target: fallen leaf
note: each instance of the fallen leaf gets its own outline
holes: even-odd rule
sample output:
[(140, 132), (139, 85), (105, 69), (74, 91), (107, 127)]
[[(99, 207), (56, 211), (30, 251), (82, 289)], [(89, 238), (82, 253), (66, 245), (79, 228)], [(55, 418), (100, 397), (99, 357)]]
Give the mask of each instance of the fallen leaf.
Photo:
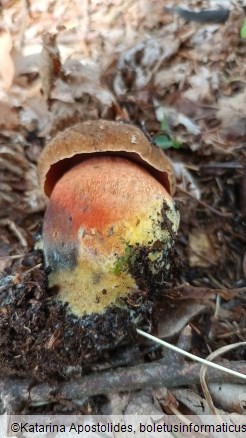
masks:
[(14, 130), (18, 128), (19, 124), (19, 118), (17, 110), (9, 105), (7, 102), (1, 102), (0, 100), (0, 127), (1, 129)]
[(190, 413), (190, 414), (199, 415), (210, 415), (211, 413), (208, 405), (205, 399), (200, 396), (200, 395), (189, 389), (183, 388), (180, 388), (176, 389), (172, 389), (172, 393), (177, 400), (182, 403), (185, 407), (189, 409)]
[(246, 384), (226, 383), (221, 382), (217, 383), (209, 384), (208, 386), (215, 405), (221, 408), (226, 412), (237, 413), (242, 415), (246, 415)]
[(243, 24), (240, 30), (240, 37), (244, 39), (246, 39), (246, 19), (245, 19)]
[(160, 415), (164, 414), (159, 404), (153, 402), (153, 397), (151, 393), (146, 390), (141, 390), (143, 391), (136, 392), (132, 392), (127, 406), (124, 412), (124, 415), (128, 415), (133, 413), (133, 412), (138, 415), (146, 415), (146, 412), (148, 412), (148, 415)]
[(214, 265), (218, 262), (219, 256), (218, 250), (215, 246), (210, 235), (208, 233), (201, 229), (194, 228), (189, 234), (189, 261), (190, 267), (208, 267)]
[(61, 71), (61, 66), (60, 55), (59, 50), (56, 43), (57, 34), (51, 34), (46, 31), (43, 35), (43, 48), (41, 53), (40, 66), (40, 73), (42, 85), (43, 94), (46, 101), (48, 102), (56, 79)]
[(242, 92), (238, 93), (231, 97), (225, 97), (221, 98), (218, 102), (218, 108), (217, 117), (221, 122), (221, 135), (229, 140), (236, 140), (245, 138), (246, 134), (246, 87)]
[(178, 51), (180, 44), (180, 40), (173, 35), (168, 35), (165, 40), (165, 44), (163, 44), (163, 38), (154, 38), (154, 37), (146, 39), (121, 54), (117, 68), (117, 74), (114, 81), (114, 88), (116, 95), (121, 96), (131, 89), (140, 89), (146, 86), (152, 78), (155, 72), (157, 72), (162, 63), (167, 60)]
[(219, 75), (218, 71), (214, 71), (204, 66), (202, 66), (196, 70), (196, 74), (192, 75), (188, 78), (188, 82), (191, 86), (183, 94), (184, 97), (192, 101), (197, 102), (207, 102), (205, 103), (213, 102), (214, 98), (214, 93), (216, 93), (219, 88), (220, 83), (219, 79)]
[(14, 64), (10, 53), (12, 48), (12, 38), (10, 32), (6, 29), (0, 29), (0, 84), (2, 81), (2, 85), (5, 90), (9, 90), (12, 84), (14, 76)]
[(179, 89), (183, 88), (181, 84), (184, 84), (191, 74), (192, 70), (192, 65), (187, 62), (180, 62), (177, 64), (169, 65), (165, 67), (159, 69), (154, 76), (154, 84), (158, 91), (158, 95), (162, 96), (166, 93), (169, 88), (174, 84), (179, 84)]
[(158, 337), (163, 338), (167, 338), (175, 335), (179, 333), (191, 320), (193, 318), (204, 310), (207, 306), (199, 304), (193, 300), (186, 299), (176, 303), (175, 307), (171, 309), (160, 309), (158, 315), (158, 321), (159, 319), (158, 328)]
[(169, 138), (167, 135), (163, 134), (158, 134), (153, 137), (153, 141), (154, 140), (156, 146), (157, 146), (160, 148), (165, 150), (171, 148), (178, 149), (182, 146), (181, 145), (177, 140)]
[(161, 104), (158, 100), (154, 99), (153, 100), (153, 101), (155, 108), (156, 117), (159, 122), (162, 122), (163, 119), (166, 118), (170, 127), (175, 127), (179, 125), (183, 125), (189, 133), (193, 134), (194, 136), (199, 135), (201, 131), (200, 130), (199, 126), (193, 122), (193, 121), (183, 114), (178, 112), (173, 108), (167, 107)]
[[(213, 289), (206, 287), (197, 287), (192, 285), (188, 283), (185, 283), (180, 285), (175, 288), (175, 293), (178, 293), (177, 294), (174, 299), (191, 299), (196, 302), (202, 304), (207, 304), (208, 300), (216, 298), (215, 297), (215, 293), (222, 294), (220, 295), (225, 294), (224, 290), (217, 289)], [(227, 299), (230, 299), (228, 298), (229, 292), (227, 292), (227, 293)]]
[(38, 72), (39, 71), (40, 61), (40, 56), (41, 56), (40, 52), (35, 53), (28, 55), (26, 55), (16, 50), (12, 50), (13, 54), (12, 55), (15, 68), (15, 79), (20, 76)]
[(174, 398), (173, 392), (170, 391), (166, 388), (161, 387), (153, 390), (152, 393), (154, 396), (158, 401), (160, 405), (163, 409), (165, 412), (166, 408), (170, 408), (172, 410), (173, 406), (174, 408), (178, 408), (179, 404), (175, 397)]
[(95, 63), (83, 64), (76, 60), (68, 60), (63, 66), (63, 71), (64, 73), (62, 78), (58, 78), (54, 83), (54, 87), (50, 94), (51, 98), (67, 103), (74, 103), (81, 99), (86, 95), (89, 95), (96, 98), (102, 105), (110, 106), (115, 103), (115, 99), (112, 93), (100, 83), (100, 69)]
[(178, 189), (185, 191), (189, 193), (196, 199), (200, 200), (201, 196), (200, 190), (198, 186), (198, 185), (193, 177), (186, 167), (184, 163), (172, 162), (174, 171), (175, 173), (177, 188)]

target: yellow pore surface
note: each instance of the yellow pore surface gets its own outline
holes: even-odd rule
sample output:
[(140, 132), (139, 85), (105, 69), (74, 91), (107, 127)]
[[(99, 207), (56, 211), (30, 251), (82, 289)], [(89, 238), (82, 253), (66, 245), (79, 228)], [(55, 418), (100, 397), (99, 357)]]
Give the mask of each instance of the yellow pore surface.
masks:
[(86, 160), (67, 172), (55, 186), (46, 215), (45, 236), (44, 240), (61, 242), (65, 235), (70, 245), (76, 247), (77, 255), (76, 267), (69, 269), (60, 269), (50, 274), (49, 279), (49, 286), (59, 285), (59, 299), (69, 303), (70, 310), (77, 315), (89, 314), (93, 312), (101, 313), (110, 305), (121, 305), (120, 298), (125, 296), (137, 289), (136, 281), (125, 268), (116, 273), (115, 267), (117, 262), (125, 255), (126, 249), (130, 245), (150, 246), (157, 240), (166, 242), (168, 248), (170, 237), (169, 232), (162, 227), (163, 206), (167, 206), (167, 216), (172, 224), (173, 231), (177, 231), (178, 223), (178, 215), (174, 208), (172, 199), (165, 189), (156, 179), (140, 166), (126, 159), (117, 157), (95, 157)]

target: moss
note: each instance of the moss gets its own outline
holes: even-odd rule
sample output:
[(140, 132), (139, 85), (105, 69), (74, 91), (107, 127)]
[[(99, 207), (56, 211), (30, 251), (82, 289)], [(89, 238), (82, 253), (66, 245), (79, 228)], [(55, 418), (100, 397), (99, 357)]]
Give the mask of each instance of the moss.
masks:
[(136, 257), (135, 252), (133, 246), (128, 243), (127, 242), (123, 255), (117, 258), (117, 259), (112, 270), (112, 273), (116, 275), (120, 275), (121, 273), (125, 271), (129, 271), (129, 266), (131, 266), (134, 264)]

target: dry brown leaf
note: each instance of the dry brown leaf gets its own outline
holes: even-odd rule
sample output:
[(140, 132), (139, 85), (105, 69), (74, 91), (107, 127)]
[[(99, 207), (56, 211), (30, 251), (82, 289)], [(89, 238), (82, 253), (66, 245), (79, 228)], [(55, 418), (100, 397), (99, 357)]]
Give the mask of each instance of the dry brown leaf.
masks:
[(158, 337), (165, 338), (173, 336), (180, 332), (191, 320), (193, 318), (204, 310), (207, 306), (199, 304), (193, 300), (186, 299), (180, 302), (176, 302), (175, 308), (169, 309), (164, 309), (158, 313), (158, 317), (159, 321), (158, 326)]
[(243, 9), (235, 8), (231, 11), (228, 21), (223, 26), (219, 25), (213, 25), (200, 26), (202, 25), (197, 26), (197, 32), (192, 37), (190, 42), (192, 47), (193, 48), (186, 51), (186, 57), (190, 55), (190, 58), (195, 62), (200, 62), (203, 64), (213, 62), (229, 62), (235, 60), (238, 46), (240, 41), (240, 32), (244, 19), (244, 14)]
[(187, 62), (181, 62), (177, 63), (172, 64), (174, 65), (169, 65), (164, 68), (160, 68), (154, 76), (154, 84), (160, 96), (164, 95), (167, 91), (170, 86), (174, 84), (179, 84), (179, 89), (183, 88), (182, 86), (186, 81), (191, 74), (193, 68), (192, 65)]
[(45, 208), (45, 200), (39, 183), (37, 171), (37, 166), (33, 165), (34, 164), (29, 163), (29, 167), (25, 173), (26, 187), (24, 199), (27, 205), (27, 208), (29, 213), (33, 213), (42, 212)]
[(129, 403), (129, 400), (131, 395), (129, 392), (125, 393), (119, 393), (121, 394), (114, 392), (116, 393), (109, 393), (107, 397), (108, 397), (111, 409), (110, 410), (111, 415), (120, 415), (124, 414), (126, 408)]
[(200, 200), (201, 196), (200, 190), (197, 183), (187, 168), (186, 168), (184, 163), (172, 162), (175, 174), (177, 186), (177, 190), (179, 189), (182, 191), (188, 192), (190, 195), (196, 199)]
[(195, 136), (200, 135), (201, 131), (198, 125), (189, 118), (183, 114), (178, 112), (175, 108), (168, 107), (161, 104), (157, 99), (153, 99), (153, 104), (154, 102), (156, 116), (157, 120), (161, 123), (164, 119), (166, 119), (169, 126), (172, 127), (176, 127), (179, 125), (183, 125), (189, 133)]
[(191, 267), (208, 267), (217, 263), (220, 255), (218, 249), (212, 239), (208, 233), (201, 229), (194, 228), (189, 234), (189, 263)]
[(191, 75), (188, 79), (188, 84), (189, 82), (191, 88), (184, 92), (183, 96), (188, 99), (195, 102), (213, 102), (214, 98), (214, 93), (216, 93), (219, 88), (220, 83), (219, 82), (219, 75), (218, 71), (214, 71), (204, 66), (200, 66), (202, 67), (198, 68), (195, 75)]
[[(202, 366), (200, 372), (200, 378), (201, 386), (207, 402), (209, 405), (213, 416), (219, 413), (220, 413), (216, 407), (214, 405), (210, 390), (209, 389), (205, 378), (208, 367), (208, 365), (202, 364)], [(222, 355), (232, 350), (240, 348), (245, 349), (246, 345), (246, 341), (244, 342), (239, 342), (232, 344), (227, 345), (223, 347), (219, 348), (211, 353), (209, 355), (206, 359), (208, 361), (212, 361), (221, 355)], [(243, 399), (245, 398), (245, 390), (243, 392)], [(246, 386), (244, 383), (244, 390)], [(246, 401), (244, 400), (243, 400), (243, 404)]]
[(163, 62), (167, 60), (178, 51), (180, 44), (179, 39), (173, 35), (170, 35), (165, 38), (149, 38), (139, 43), (127, 51), (123, 52), (119, 60), (117, 68), (117, 74), (114, 81), (114, 88), (116, 95), (120, 96), (125, 94), (130, 89), (140, 89), (144, 87), (148, 84)]
[(56, 79), (59, 75), (61, 71), (61, 66), (60, 55), (59, 50), (56, 43), (57, 34), (51, 34), (46, 31), (43, 35), (43, 48), (41, 53), (40, 66), (40, 75), (41, 77), (43, 94), (46, 101), (48, 102)]
[(0, 127), (1, 129), (14, 130), (18, 128), (19, 124), (19, 118), (18, 113), (15, 108), (13, 108), (6, 102), (1, 102), (0, 100)]
[(190, 414), (199, 415), (208, 415), (210, 414), (210, 410), (206, 400), (196, 393), (190, 389), (180, 388), (176, 389), (172, 389), (172, 393), (176, 399), (188, 408), (190, 412)]
[(109, 107), (116, 101), (112, 93), (100, 83), (100, 68), (95, 64), (84, 65), (76, 60), (69, 60), (64, 64), (63, 69), (64, 73), (63, 78), (58, 78), (54, 84), (54, 88), (51, 92), (50, 97), (65, 103), (76, 103), (76, 101), (83, 100), (84, 95), (89, 95), (96, 98), (102, 104)]
[(154, 401), (151, 393), (145, 390), (143, 390), (139, 392), (132, 392), (127, 406), (124, 413), (125, 415), (129, 415), (133, 413), (137, 415), (146, 415), (146, 412), (148, 412), (148, 415), (160, 415), (164, 413), (160, 407), (159, 403), (155, 403), (155, 399)]
[(221, 133), (226, 139), (231, 140), (236, 140), (240, 139), (245, 138), (246, 134), (246, 87), (243, 91), (237, 94), (232, 97), (224, 97), (220, 99), (218, 103), (219, 107), (217, 114), (217, 118), (221, 121), (222, 128)]
[(10, 32), (6, 29), (0, 29), (0, 85), (2, 85), (5, 90), (9, 90), (12, 84), (14, 76), (14, 64), (10, 53), (12, 48), (12, 38)]
[(152, 393), (156, 398), (165, 412), (167, 408), (171, 408), (171, 412), (173, 408), (178, 408), (179, 404), (175, 397), (174, 398), (173, 392), (169, 391), (167, 388), (163, 387), (152, 390)]
[(215, 404), (225, 411), (233, 413), (234, 412), (242, 415), (246, 415), (246, 384), (238, 384), (224, 383), (222, 382), (220, 383), (209, 384), (209, 390), (213, 398)]
[(24, 214), (39, 211), (44, 207), (44, 201), (38, 201), (39, 197), (35, 194), (39, 192), (36, 173), (37, 175), (36, 166), (34, 172), (30, 170), (33, 169), (32, 165), (28, 161), (25, 156), (23, 144), (13, 143), (8, 138), (7, 146), (0, 144), (0, 218), (6, 218), (10, 217), (14, 220), (17, 218), (24, 217)]
[[(48, 98), (50, 113), (50, 120), (46, 124), (42, 133), (44, 135), (54, 135), (56, 131), (63, 129), (82, 120), (98, 119), (99, 117), (106, 118), (108, 113), (113, 106), (117, 106), (114, 96), (109, 89), (102, 85), (101, 80), (101, 72), (97, 64), (89, 61), (80, 61), (73, 59), (68, 59), (60, 68), (61, 74), (57, 76), (52, 73), (47, 76), (44, 75), (43, 81), (46, 81), (46, 98)], [(44, 52), (44, 57), (47, 58), (46, 48)], [(49, 60), (52, 69), (52, 56)]]
[(20, 76), (38, 72), (39, 71), (40, 61), (40, 56), (41, 56), (39, 52), (30, 54), (31, 55), (26, 55), (17, 51), (18, 50), (13, 50), (13, 56), (12, 54), (14, 64), (15, 66), (15, 79)]
[(175, 289), (175, 293), (176, 291), (177, 295), (174, 299), (192, 299), (192, 300), (197, 302), (198, 303), (203, 304), (207, 303), (210, 299), (215, 297), (215, 294), (221, 292), (225, 292), (218, 289), (213, 289), (206, 287), (196, 287), (188, 283), (185, 283), (178, 286)]

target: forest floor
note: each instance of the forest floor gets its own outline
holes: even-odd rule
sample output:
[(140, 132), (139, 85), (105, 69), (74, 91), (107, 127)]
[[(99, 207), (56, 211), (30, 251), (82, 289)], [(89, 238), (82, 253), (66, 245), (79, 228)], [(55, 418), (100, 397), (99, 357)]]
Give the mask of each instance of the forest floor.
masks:
[[(98, 0), (20, 1), (2, 1), (0, 40), (0, 304), (0, 361), (2, 368), (0, 383), (2, 411), (34, 413), (135, 413), (164, 412), (168, 414), (193, 414), (212, 413), (208, 394), (202, 390), (199, 374), (200, 366), (137, 337), (125, 347), (104, 353), (99, 361), (86, 369), (86, 379), (78, 366), (67, 384), (67, 376), (51, 385), (40, 364), (40, 374), (30, 372), (33, 351), (43, 343), (48, 352), (43, 364), (51, 369), (59, 359), (52, 350), (59, 342), (59, 334), (53, 326), (46, 327), (49, 336), (41, 338), (39, 328), (45, 326), (46, 304), (51, 298), (48, 291), (40, 241), (45, 204), (37, 177), (37, 162), (44, 145), (59, 131), (81, 121), (101, 118), (112, 119), (124, 117), (144, 130), (166, 153), (173, 162), (177, 183), (177, 189), (174, 198), (179, 209), (181, 218), (177, 242), (179, 274), (175, 284), (164, 299), (169, 303), (156, 318), (156, 335), (203, 358), (226, 346), (245, 341), (246, 243), (246, 41), (242, 30), (246, 19), (242, 2), (193, 0), (168, 2), (131, 0), (102, 1)], [(207, 372), (210, 393), (220, 413), (246, 413), (245, 385), (237, 378), (211, 370)], [(200, 11), (204, 8), (229, 10), (223, 22), (194, 21), (194, 16), (183, 20), (179, 7)], [(245, 343), (216, 359), (226, 366), (245, 373)], [(35, 360), (42, 362), (41, 352)]]

